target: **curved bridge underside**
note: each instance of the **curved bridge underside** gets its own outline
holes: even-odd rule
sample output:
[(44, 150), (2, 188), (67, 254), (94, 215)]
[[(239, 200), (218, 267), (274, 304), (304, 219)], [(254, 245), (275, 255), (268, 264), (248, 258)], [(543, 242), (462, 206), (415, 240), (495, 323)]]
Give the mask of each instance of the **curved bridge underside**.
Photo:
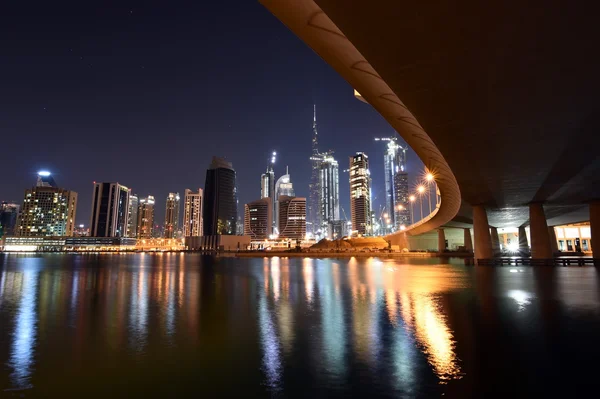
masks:
[(518, 226), (529, 223), (528, 202), (543, 202), (549, 225), (588, 220), (587, 201), (600, 198), (600, 136), (598, 127), (600, 79), (600, 59), (597, 55), (596, 43), (600, 34), (594, 13), (583, 2), (534, 0), (529, 2), (511, 0), (414, 2), (395, 0), (262, 0), (263, 4), (345, 78), (400, 134), (429, 168), (435, 171), (442, 196), (442, 206), (437, 214), (413, 233), (431, 230), (459, 215), (464, 220), (471, 217), (470, 205), (486, 205), (490, 225), (499, 227)]

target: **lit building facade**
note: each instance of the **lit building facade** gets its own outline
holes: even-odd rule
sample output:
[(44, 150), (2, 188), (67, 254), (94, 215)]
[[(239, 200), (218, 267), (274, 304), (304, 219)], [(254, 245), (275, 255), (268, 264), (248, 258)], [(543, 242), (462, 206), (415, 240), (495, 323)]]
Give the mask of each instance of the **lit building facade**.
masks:
[(20, 207), (18, 204), (6, 202), (2, 202), (0, 205), (0, 238), (4, 236), (11, 236), (15, 235), (15, 229), (17, 222)]
[(125, 237), (127, 232), (129, 213), (129, 204), (130, 190), (126, 187), (117, 183), (108, 183), (94, 183), (92, 206), (92, 211), (90, 223), (90, 235), (93, 237)]
[(166, 200), (165, 218), (164, 229), (164, 238), (175, 238), (177, 234), (179, 227), (180, 198), (179, 193), (169, 193)]
[(138, 213), (139, 199), (137, 194), (130, 194), (129, 198), (128, 217), (127, 233), (126, 236), (130, 238), (137, 238), (137, 225), (138, 219), (137, 217)]
[(387, 143), (386, 150), (384, 157), (385, 189), (386, 194), (385, 203), (385, 210), (389, 215), (391, 220), (391, 224), (397, 231), (401, 225), (410, 225), (410, 212), (406, 213), (407, 201), (404, 197), (408, 197), (408, 179), (406, 173), (406, 154), (407, 148), (399, 145), (397, 137), (376, 139), (376, 141), (382, 141)]
[(155, 198), (149, 195), (148, 197), (139, 199), (138, 209), (137, 216), (137, 238), (152, 238), (154, 231), (154, 214)]
[(286, 167), (286, 174), (281, 176), (277, 181), (275, 187), (275, 207), (274, 205), (275, 213), (275, 226), (278, 232), (279, 226), (279, 196), (285, 196), (294, 197), (295, 194), (292, 182), (290, 177), (289, 172)]
[(25, 195), (20, 215), (18, 218), (17, 227), (14, 234), (22, 237), (49, 236), (57, 237), (73, 235), (76, 214), (77, 200), (77, 193), (57, 187), (55, 182), (48, 172), (39, 172), (36, 186), (25, 191)]
[(184, 225), (183, 231), (184, 237), (199, 236), (203, 236), (203, 223), (202, 219), (203, 205), (203, 190), (199, 188), (197, 192), (187, 189), (186, 188), (184, 198)]
[(266, 198), (271, 198), (272, 208), (272, 214), (273, 218), (272, 223), (272, 229), (275, 225), (275, 209), (276, 199), (275, 180), (275, 176), (273, 166), (276, 161), (276, 152), (273, 152), (271, 158), (270, 163), (265, 173), (261, 175), (261, 199)]
[(204, 236), (221, 235), (236, 235), (237, 214), (236, 173), (231, 163), (222, 158), (214, 157), (207, 171), (205, 184), (203, 212)]
[(364, 235), (370, 235), (372, 231), (371, 202), (371, 181), (369, 167), (368, 156), (362, 152), (358, 152), (355, 156), (350, 157), (350, 197), (352, 229), (359, 234)]
[(396, 230), (400, 230), (402, 226), (408, 226), (412, 223), (410, 210), (409, 195), (408, 174), (405, 172), (399, 172), (395, 174), (393, 179), (394, 183), (394, 210), (392, 213), (394, 217), (395, 225)]
[(319, 197), (320, 215), (319, 219), (321, 223), (320, 229), (323, 236), (327, 232), (329, 223), (340, 219), (339, 202), (339, 167), (337, 162), (330, 153), (324, 154), (319, 168)]
[(244, 235), (250, 236), (253, 240), (258, 239), (260, 240), (269, 238), (272, 233), (272, 202), (271, 198), (268, 197), (246, 204), (244, 208)]
[(322, 224), (320, 208), (320, 202), (319, 171), (323, 156), (319, 153), (318, 144), (318, 134), (316, 116), (316, 104), (313, 107), (313, 120), (312, 153), (310, 158), (311, 164), (311, 178), (309, 186), (309, 198), (307, 206), (307, 228), (312, 234), (316, 234)]
[[(572, 252), (585, 253), (592, 252), (592, 245), (591, 228), (589, 222), (585, 223), (582, 223), (558, 226), (554, 227), (557, 246), (558, 250), (562, 252)], [(552, 236), (551, 239), (555, 239)]]
[(287, 196), (283, 195), (278, 198), (278, 204), (279, 222), (278, 226), (279, 234), (279, 238), (283, 238), (299, 240), (304, 240), (306, 235), (306, 198)]

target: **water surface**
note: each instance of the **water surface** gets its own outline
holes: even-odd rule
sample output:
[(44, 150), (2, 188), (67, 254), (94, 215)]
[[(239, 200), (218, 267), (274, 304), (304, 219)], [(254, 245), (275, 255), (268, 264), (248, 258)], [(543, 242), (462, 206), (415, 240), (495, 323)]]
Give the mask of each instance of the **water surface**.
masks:
[(192, 254), (112, 254), (96, 255), (55, 254), (38, 256), (0, 255), (0, 397), (206, 397), (227, 396), (250, 397), (432, 397), (584, 396), (600, 387), (596, 364), (600, 354), (600, 319), (599, 280), (596, 268), (467, 267), (432, 259), (399, 260), (359, 259), (216, 258)]

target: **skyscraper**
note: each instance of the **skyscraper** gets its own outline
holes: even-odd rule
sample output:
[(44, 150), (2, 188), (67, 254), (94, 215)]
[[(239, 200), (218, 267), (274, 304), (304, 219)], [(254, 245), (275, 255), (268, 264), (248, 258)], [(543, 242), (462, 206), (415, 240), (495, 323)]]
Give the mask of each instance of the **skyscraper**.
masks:
[(318, 144), (318, 135), (316, 117), (316, 104), (313, 107), (313, 122), (312, 153), (310, 158), (311, 162), (311, 178), (309, 186), (309, 199), (307, 209), (307, 228), (312, 234), (316, 234), (322, 224), (319, 199), (320, 201), (319, 171), (323, 156), (319, 153)]
[(54, 180), (49, 172), (43, 171), (38, 173), (38, 177), (36, 186), (25, 191), (25, 195), (15, 234), (19, 236), (72, 236), (74, 227), (77, 203), (77, 193), (69, 190), (58, 188)]
[(340, 219), (339, 206), (339, 168), (338, 163), (330, 153), (322, 154), (323, 158), (319, 166), (319, 195), (320, 215), (319, 220), (322, 222), (320, 228), (323, 233), (329, 231), (329, 223)]
[(254, 201), (245, 205), (244, 210), (244, 235), (248, 235), (253, 239), (262, 240), (270, 237), (272, 228), (272, 200), (268, 196), (259, 200)]
[(138, 217), (137, 219), (139, 202), (137, 194), (130, 194), (129, 199), (128, 216), (127, 237), (132, 238), (137, 238), (137, 229)]
[(148, 197), (139, 199), (139, 202), (137, 216), (137, 238), (153, 238), (154, 226), (154, 210), (155, 200), (153, 196), (149, 195)]
[(203, 213), (204, 235), (208, 236), (215, 235), (236, 235), (237, 211), (236, 174), (231, 163), (222, 158), (214, 157), (207, 171), (204, 194), (204, 206)]
[(286, 196), (294, 197), (295, 193), (293, 187), (287, 167), (286, 168), (286, 174), (281, 176), (277, 181), (275, 187), (275, 221), (276, 221), (275, 225), (278, 232), (279, 224), (279, 207), (278, 205), (279, 201), (279, 197), (283, 195)]
[(362, 235), (369, 235), (372, 231), (371, 202), (370, 175), (368, 159), (367, 155), (361, 152), (357, 152), (355, 156), (350, 156), (350, 175), (351, 215), (352, 229)]
[(180, 198), (179, 193), (169, 193), (166, 200), (165, 220), (164, 227), (164, 238), (175, 238), (179, 227)]
[(276, 154), (275, 150), (272, 154), (270, 162), (265, 173), (261, 175), (261, 198), (271, 198), (273, 219), (272, 224), (272, 230), (275, 225), (275, 205), (276, 201), (275, 186), (275, 176), (273, 167), (276, 161)]
[(122, 237), (126, 236), (127, 232), (129, 212), (129, 202), (130, 190), (126, 187), (117, 183), (94, 183), (92, 206), (92, 211), (90, 225), (90, 236), (95, 237)]
[(203, 207), (203, 191), (200, 187), (196, 193), (188, 189), (185, 190), (184, 203), (184, 226), (183, 233), (185, 237), (196, 236), (203, 236), (203, 221), (202, 217)]
[(15, 234), (15, 229), (17, 222), (18, 215), (20, 206), (14, 203), (2, 202), (0, 205), (0, 238), (4, 236), (11, 236)]
[[(384, 157), (385, 185), (386, 195), (385, 210), (390, 216), (392, 226), (396, 229), (400, 229), (400, 225), (408, 225), (406, 218), (406, 207), (408, 203), (397, 196), (405, 192), (408, 196), (408, 181), (406, 174), (406, 155), (407, 147), (398, 144), (397, 136), (387, 138), (377, 138), (374, 140), (387, 142), (386, 151)], [(398, 174), (404, 174), (404, 177), (400, 176), (397, 177)]]
[(409, 195), (408, 174), (405, 172), (397, 172), (394, 176), (394, 213), (395, 227), (398, 231), (402, 226), (408, 226), (412, 223), (410, 210)]
[(283, 195), (278, 198), (279, 225), (278, 226), (280, 238), (287, 238), (299, 240), (303, 240), (306, 235), (306, 198), (294, 197)]

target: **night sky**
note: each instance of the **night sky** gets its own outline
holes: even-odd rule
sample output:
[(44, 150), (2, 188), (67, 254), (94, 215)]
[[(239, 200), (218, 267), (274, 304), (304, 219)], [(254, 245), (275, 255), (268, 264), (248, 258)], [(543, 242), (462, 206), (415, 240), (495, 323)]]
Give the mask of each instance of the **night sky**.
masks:
[[(22, 202), (24, 189), (35, 184), (37, 170), (51, 170), (59, 186), (79, 193), (77, 223), (89, 224), (93, 181), (119, 181), (141, 196), (154, 195), (157, 199), (156, 223), (162, 224), (166, 194), (204, 187), (205, 173), (213, 155), (227, 157), (236, 169), (240, 205), (260, 197), (260, 174), (265, 170), (272, 150), (277, 150), (276, 178), (283, 174), (288, 164), (297, 196), (307, 196), (309, 184), (313, 103), (317, 104), (321, 151), (332, 149), (340, 165), (340, 202), (350, 218), (348, 175), (341, 172), (348, 167), (348, 156), (364, 150), (370, 157), (376, 211), (383, 202), (383, 144), (374, 142), (375, 137), (396, 134), (376, 111), (353, 97), (353, 90), (339, 75), (256, 1), (208, 2), (124, 1), (34, 2), (12, 1), (0, 4), (0, 148), (3, 175), (0, 187), (0, 200)], [(423, 168), (413, 152), (408, 153), (411, 181)]]

